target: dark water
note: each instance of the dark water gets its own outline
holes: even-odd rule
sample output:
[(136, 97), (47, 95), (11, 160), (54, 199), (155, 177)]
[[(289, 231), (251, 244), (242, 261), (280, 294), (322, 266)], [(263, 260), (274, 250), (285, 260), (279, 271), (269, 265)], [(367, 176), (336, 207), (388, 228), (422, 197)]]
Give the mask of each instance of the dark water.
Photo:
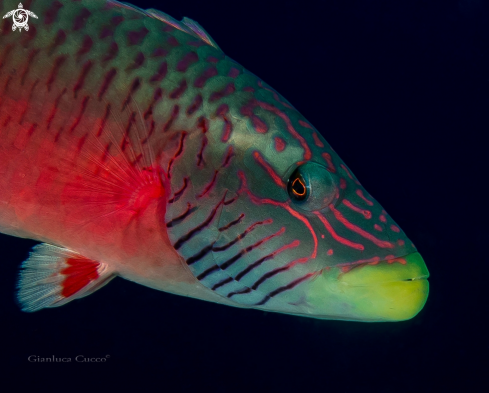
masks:
[[(10, 380), (36, 391), (60, 385), (64, 391), (75, 391), (87, 382), (91, 391), (111, 390), (124, 391), (253, 392), (408, 392), (454, 391), (475, 392), (487, 390), (488, 338), (487, 256), (489, 233), (487, 163), (489, 120), (489, 9), (487, 1), (291, 1), (253, 0), (244, 2), (206, 1), (164, 2), (136, 1), (141, 8), (157, 7), (180, 20), (185, 15), (200, 22), (226, 53), (282, 93), (321, 132), (366, 187), (401, 226), (422, 253), (431, 273), (431, 293), (425, 308), (415, 319), (402, 323), (372, 324), (317, 320), (226, 307), (162, 293), (119, 279), (92, 296), (64, 307), (31, 314), (20, 313), (13, 299), (18, 266), (25, 258), (33, 242), (0, 235), (1, 262), (0, 287), (2, 380)], [(40, 364), (27, 362), (28, 355), (66, 357), (110, 357), (105, 364)]]

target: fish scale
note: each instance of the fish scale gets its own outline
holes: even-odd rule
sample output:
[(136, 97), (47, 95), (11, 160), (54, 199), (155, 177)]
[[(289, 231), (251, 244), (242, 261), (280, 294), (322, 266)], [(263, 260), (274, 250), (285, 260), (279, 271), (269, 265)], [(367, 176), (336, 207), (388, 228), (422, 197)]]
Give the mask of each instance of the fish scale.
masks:
[[(111, 269), (92, 267), (86, 271), (111, 272), (152, 287), (185, 294), (201, 291), (195, 297), (243, 307), (249, 306), (295, 314), (316, 315), (315, 306), (308, 300), (308, 289), (325, 274), (343, 274), (357, 266), (405, 264), (401, 257), (415, 253), (415, 247), (376, 201), (370, 196), (318, 131), (284, 98), (264, 82), (225, 55), (199, 24), (186, 18), (180, 22), (157, 10), (145, 10), (113, 1), (68, 1), (32, 0), (24, 5), (38, 16), (28, 32), (14, 33), (7, 18), (1, 27), (0, 78), (0, 174), (0, 228), (4, 233), (33, 238), (71, 250)], [(305, 183), (306, 202), (293, 199), (291, 181), (295, 178)], [(1, 13), (13, 8), (16, 2), (5, 0), (0, 2)], [(335, 311), (336, 317), (343, 312), (354, 320), (355, 311)]]

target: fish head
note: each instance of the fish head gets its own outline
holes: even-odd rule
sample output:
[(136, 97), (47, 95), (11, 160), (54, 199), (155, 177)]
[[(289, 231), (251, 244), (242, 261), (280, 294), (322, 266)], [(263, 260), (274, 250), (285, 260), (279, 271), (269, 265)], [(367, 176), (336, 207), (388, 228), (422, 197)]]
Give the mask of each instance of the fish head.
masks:
[[(412, 318), (423, 308), (428, 296), (428, 271), (422, 258), (412, 243), (382, 207), (364, 188), (345, 164), (316, 129), (305, 120), (298, 112), (275, 93), (262, 92), (234, 112), (233, 130), (225, 144), (221, 132), (227, 122), (218, 123), (216, 136), (210, 131), (206, 137), (206, 162), (200, 169), (187, 160), (185, 172), (189, 179), (192, 201), (181, 202), (180, 212), (186, 203), (198, 210), (178, 228), (169, 230), (170, 237), (185, 260), (195, 277), (207, 287), (240, 306), (324, 319), (337, 319), (359, 321), (397, 321)], [(193, 155), (197, 154), (202, 145), (196, 137)]]

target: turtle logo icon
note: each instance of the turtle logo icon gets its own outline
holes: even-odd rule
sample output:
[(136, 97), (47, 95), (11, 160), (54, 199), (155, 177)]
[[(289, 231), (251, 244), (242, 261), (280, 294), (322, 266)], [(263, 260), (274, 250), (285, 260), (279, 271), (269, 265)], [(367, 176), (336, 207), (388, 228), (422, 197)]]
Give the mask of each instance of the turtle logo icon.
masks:
[(19, 2), (18, 9), (9, 12), (3, 16), (3, 20), (4, 19), (12, 16), (13, 21), (12, 30), (14, 31), (18, 28), (20, 33), (23, 27), (27, 32), (29, 29), (28, 23), (29, 16), (33, 17), (37, 19), (38, 17), (33, 12), (24, 9), (22, 3)]

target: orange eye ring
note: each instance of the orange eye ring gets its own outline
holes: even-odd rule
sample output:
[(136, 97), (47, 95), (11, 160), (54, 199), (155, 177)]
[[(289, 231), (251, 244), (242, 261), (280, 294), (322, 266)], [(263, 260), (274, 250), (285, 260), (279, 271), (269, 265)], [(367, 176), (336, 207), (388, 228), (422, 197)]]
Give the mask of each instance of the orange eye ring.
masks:
[(289, 179), (288, 186), (288, 192), (291, 199), (296, 202), (304, 202), (308, 198), (309, 194), (309, 189), (307, 184), (305, 180), (299, 171), (299, 169), (296, 169)]
[(299, 197), (305, 197), (307, 192), (306, 186), (301, 178), (297, 178), (293, 180), (291, 187), (293, 194)]

